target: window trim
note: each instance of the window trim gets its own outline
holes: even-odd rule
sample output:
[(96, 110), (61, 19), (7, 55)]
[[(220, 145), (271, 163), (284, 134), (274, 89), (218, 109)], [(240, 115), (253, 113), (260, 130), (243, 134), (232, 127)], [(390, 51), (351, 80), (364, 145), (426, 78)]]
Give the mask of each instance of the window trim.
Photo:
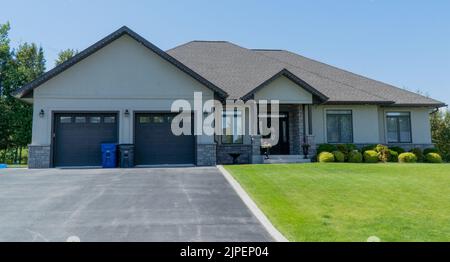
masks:
[[(413, 143), (412, 134), (412, 115), (411, 111), (401, 111), (403, 110), (394, 111), (388, 110), (390, 111), (385, 111), (384, 115), (385, 127), (385, 140), (387, 144), (409, 144)], [(400, 135), (399, 120), (398, 120), (400, 116), (388, 116), (389, 113), (408, 113), (409, 117), (409, 141), (400, 141)], [(388, 132), (388, 117), (392, 117), (396, 118), (397, 130), (397, 137), (398, 141), (397, 142), (393, 142), (389, 141)]]
[[(245, 124), (244, 126), (242, 115), (245, 113), (243, 111), (237, 108), (234, 108), (230, 109), (226, 109), (222, 110), (221, 118), (222, 116), (221, 123), (222, 132), (224, 128), (223, 125), (223, 119), (227, 111), (228, 112), (234, 111), (233, 118), (234, 121), (234, 117), (237, 117), (237, 113), (240, 112), (241, 114), (241, 127), (244, 128), (245, 128)], [(223, 139), (229, 136), (235, 136), (233, 135), (229, 135), (223, 134), (220, 136), (220, 140), (221, 144), (230, 145), (240, 145), (244, 144), (244, 135), (235, 135), (241, 138), (239, 142), (234, 142), (234, 138), (232, 142), (223, 141), (225, 140)]]
[[(353, 113), (353, 109), (345, 108), (327, 108), (329, 109), (325, 109), (324, 116), (325, 127), (324, 134), (326, 138), (327, 143), (330, 144), (343, 144), (354, 143), (354, 124)], [(351, 126), (351, 140), (348, 142), (339, 141), (337, 142), (331, 142), (329, 141), (328, 132), (328, 111), (348, 111), (350, 112)], [(342, 114), (329, 114), (332, 115), (344, 115)], [(341, 137), (341, 134), (339, 134), (339, 137)], [(349, 114), (344, 114), (347, 115)]]

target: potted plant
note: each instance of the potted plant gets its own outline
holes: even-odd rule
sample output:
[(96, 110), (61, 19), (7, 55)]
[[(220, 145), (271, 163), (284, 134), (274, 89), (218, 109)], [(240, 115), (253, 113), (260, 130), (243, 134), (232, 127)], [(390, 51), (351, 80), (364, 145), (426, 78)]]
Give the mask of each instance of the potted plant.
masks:
[(304, 143), (303, 145), (302, 143), (302, 147), (304, 158), (305, 159), (307, 159), (309, 152), (310, 145), (306, 143)]
[(267, 142), (263, 142), (261, 146), (261, 147), (264, 151), (265, 159), (269, 159), (270, 149), (272, 146), (271, 144)]

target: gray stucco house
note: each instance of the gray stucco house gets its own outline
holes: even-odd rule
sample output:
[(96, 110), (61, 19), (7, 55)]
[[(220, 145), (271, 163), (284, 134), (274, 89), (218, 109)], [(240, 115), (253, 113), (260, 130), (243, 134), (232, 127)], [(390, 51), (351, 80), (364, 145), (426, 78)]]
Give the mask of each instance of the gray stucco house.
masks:
[[(243, 163), (262, 163), (260, 146), (261, 136), (240, 135), (222, 136), (206, 135), (176, 136), (171, 133), (170, 122), (174, 114), (170, 113), (172, 101), (179, 99), (192, 101), (194, 92), (201, 92), (204, 100), (215, 99), (222, 101), (241, 99), (276, 99), (280, 101), (280, 143), (272, 148), (272, 154), (296, 157), (302, 154), (301, 145), (308, 142), (313, 150), (318, 143), (352, 143), (360, 145), (380, 143), (405, 147), (427, 147), (431, 145), (429, 115), (432, 110), (444, 106), (442, 102), (324, 64), (284, 50), (257, 50), (247, 49), (225, 41), (193, 41), (166, 51), (160, 49), (126, 27), (122, 27), (72, 58), (15, 92), (16, 97), (34, 105), (32, 142), (29, 147), (29, 168), (43, 168), (65, 166), (100, 166), (99, 144), (103, 142), (111, 142), (135, 145), (135, 165), (179, 164), (212, 165), (231, 162), (232, 158), (229, 153), (239, 153), (238, 162)], [(246, 127), (241, 114), (246, 114), (245, 110), (239, 113), (232, 111), (229, 122), (242, 128)]]

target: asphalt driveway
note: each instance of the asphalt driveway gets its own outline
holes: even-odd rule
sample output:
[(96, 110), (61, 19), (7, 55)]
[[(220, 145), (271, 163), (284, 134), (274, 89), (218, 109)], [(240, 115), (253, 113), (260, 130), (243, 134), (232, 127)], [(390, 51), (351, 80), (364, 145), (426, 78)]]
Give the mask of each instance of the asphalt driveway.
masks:
[(194, 167), (188, 168), (99, 169), (73, 169), (69, 170), (55, 169), (38, 170), (16, 169), (0, 169), (0, 241), (65, 241), (72, 236), (76, 236), (82, 241), (272, 241), (271, 237), (247, 208), (221, 174), (215, 167)]

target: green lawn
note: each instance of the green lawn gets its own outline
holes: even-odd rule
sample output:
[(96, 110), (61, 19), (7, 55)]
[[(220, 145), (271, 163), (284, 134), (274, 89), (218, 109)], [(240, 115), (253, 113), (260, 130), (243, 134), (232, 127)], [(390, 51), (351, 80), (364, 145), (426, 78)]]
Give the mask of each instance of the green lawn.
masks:
[(291, 241), (366, 241), (369, 236), (377, 236), (383, 241), (450, 241), (450, 164), (362, 164), (332, 163), (326, 164), (312, 163), (310, 164), (248, 165), (226, 166), (226, 168), (244, 188), (276, 227)]

